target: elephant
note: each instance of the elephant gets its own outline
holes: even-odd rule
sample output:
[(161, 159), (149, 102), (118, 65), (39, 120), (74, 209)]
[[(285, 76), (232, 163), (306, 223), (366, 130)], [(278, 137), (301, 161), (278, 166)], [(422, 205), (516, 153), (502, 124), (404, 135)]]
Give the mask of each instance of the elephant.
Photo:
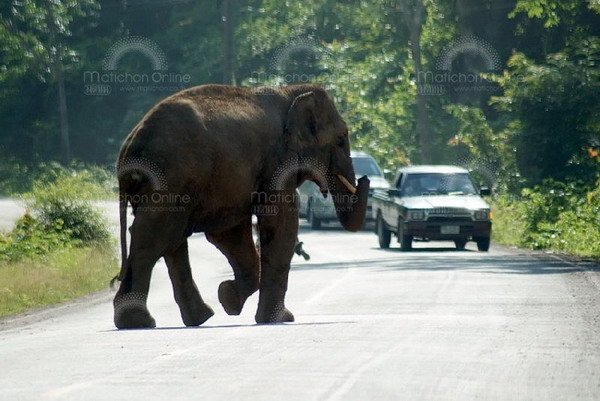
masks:
[[(190, 88), (169, 96), (152, 107), (124, 140), (117, 159), (119, 194), (121, 255), (120, 285), (113, 301), (115, 326), (120, 329), (157, 327), (146, 305), (153, 267), (160, 258), (164, 258), (182, 319), (186, 326), (199, 326), (214, 315), (213, 309), (205, 303), (193, 281), (188, 253), (188, 236), (203, 231), (207, 240), (222, 252), (233, 269), (233, 280), (223, 281), (218, 288), (218, 299), (227, 315), (239, 315), (247, 298), (259, 290), (259, 298), (255, 321), (259, 324), (293, 322), (295, 317), (285, 304), (290, 266), (296, 243), (298, 224), (295, 189), (309, 179), (317, 184), (324, 196), (332, 196), (339, 220), (346, 231), (358, 231), (363, 226), (370, 183), (366, 176), (356, 179), (351, 160), (348, 128), (325, 89), (315, 84), (252, 88), (210, 84)], [(127, 246), (127, 211), (130, 203), (133, 213), (129, 253)], [(258, 248), (252, 236), (252, 215), (257, 219)]]

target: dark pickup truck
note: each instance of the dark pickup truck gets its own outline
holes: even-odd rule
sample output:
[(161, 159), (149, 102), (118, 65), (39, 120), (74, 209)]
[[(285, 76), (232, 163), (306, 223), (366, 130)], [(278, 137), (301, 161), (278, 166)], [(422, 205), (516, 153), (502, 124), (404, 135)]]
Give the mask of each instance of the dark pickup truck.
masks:
[(418, 238), (425, 240), (453, 240), (458, 249), (463, 249), (468, 241), (475, 241), (480, 251), (489, 251), (492, 224), (490, 207), (480, 196), (490, 194), (489, 189), (483, 187), (479, 191), (466, 169), (452, 166), (413, 166), (399, 169), (391, 189), (375, 191), (372, 203), (372, 211), (376, 224), (375, 228), (381, 248), (389, 248), (392, 234), (396, 235), (402, 250), (411, 250), (413, 239)]

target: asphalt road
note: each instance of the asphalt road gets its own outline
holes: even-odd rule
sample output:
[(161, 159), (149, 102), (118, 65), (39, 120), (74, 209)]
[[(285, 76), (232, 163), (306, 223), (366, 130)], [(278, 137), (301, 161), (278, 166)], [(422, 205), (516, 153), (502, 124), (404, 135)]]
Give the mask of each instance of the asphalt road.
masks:
[(24, 214), (26, 209), (23, 202), (11, 199), (0, 198), (0, 231), (8, 231), (12, 229), (14, 225), (15, 220)]
[(183, 328), (163, 261), (156, 265), (148, 305), (159, 327), (149, 330), (118, 331), (113, 327), (110, 293), (0, 324), (0, 400), (387, 400), (599, 400), (600, 396), (600, 276), (588, 266), (567, 262), (552, 256), (492, 246), (490, 253), (477, 253), (471, 243), (466, 251), (455, 251), (449, 243), (417, 243), (414, 252), (378, 249), (376, 236), (369, 232), (353, 234), (330, 229), (317, 232), (302, 231), (300, 236), (312, 258), (308, 263), (295, 256), (286, 304), (296, 315), (296, 323), (265, 326), (254, 325), (257, 295), (249, 299), (241, 316), (228, 317), (217, 302), (217, 283), (233, 275), (224, 257), (200, 235), (191, 238), (190, 248), (195, 280), (204, 297), (217, 314), (200, 328)]

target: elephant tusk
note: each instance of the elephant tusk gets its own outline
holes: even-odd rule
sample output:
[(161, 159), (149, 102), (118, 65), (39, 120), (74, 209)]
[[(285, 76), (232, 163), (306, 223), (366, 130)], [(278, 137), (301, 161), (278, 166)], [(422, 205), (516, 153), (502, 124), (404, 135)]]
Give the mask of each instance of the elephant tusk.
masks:
[(347, 189), (353, 194), (357, 193), (356, 192), (356, 188), (343, 176), (339, 174), (337, 176), (338, 178)]

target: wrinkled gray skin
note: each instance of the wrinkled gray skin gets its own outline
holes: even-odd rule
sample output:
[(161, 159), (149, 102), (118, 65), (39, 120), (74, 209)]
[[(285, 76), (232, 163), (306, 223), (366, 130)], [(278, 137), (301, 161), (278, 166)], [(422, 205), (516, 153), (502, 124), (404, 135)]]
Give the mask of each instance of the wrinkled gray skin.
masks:
[[(189, 326), (200, 325), (213, 315), (213, 310), (202, 299), (191, 275), (187, 239), (193, 232), (205, 232), (207, 239), (226, 256), (233, 269), (235, 279), (222, 282), (218, 290), (219, 299), (227, 314), (238, 315), (248, 297), (260, 289), (256, 323), (291, 322), (294, 318), (284, 303), (291, 259), (293, 255), (298, 225), (298, 214), (294, 199), (295, 189), (307, 179), (316, 182), (323, 192), (333, 196), (340, 222), (349, 231), (359, 231), (364, 221), (369, 183), (366, 177), (360, 179), (354, 197), (340, 179), (338, 174), (354, 185), (355, 177), (351, 161), (347, 127), (325, 90), (317, 85), (296, 85), (287, 87), (251, 89), (207, 84), (174, 94), (153, 107), (128, 136), (121, 149), (118, 161), (121, 219), (122, 267), (120, 275), (121, 284), (115, 299), (115, 325), (119, 328), (156, 327), (146, 305), (152, 269), (158, 259), (164, 257), (184, 323)], [(126, 202), (132, 205), (135, 217), (131, 230), (130, 252), (127, 257), (126, 235)], [(253, 241), (251, 219), (254, 212), (258, 217), (260, 256)]]

